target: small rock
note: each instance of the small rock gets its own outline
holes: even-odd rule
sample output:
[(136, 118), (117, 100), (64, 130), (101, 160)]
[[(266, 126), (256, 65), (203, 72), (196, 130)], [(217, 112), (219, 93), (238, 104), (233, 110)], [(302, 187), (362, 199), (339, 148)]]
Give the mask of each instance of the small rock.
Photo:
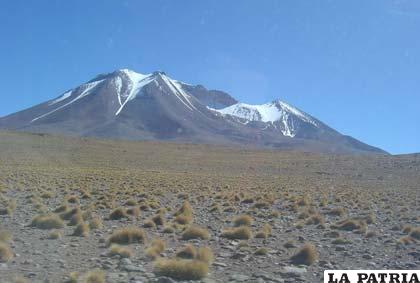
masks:
[(307, 272), (307, 269), (303, 267), (302, 267), (287, 266), (280, 270), (280, 273), (285, 277), (300, 277)]
[(230, 276), (230, 281), (243, 282), (249, 280), (250, 277), (242, 274), (234, 274)]
[(227, 264), (226, 264), (222, 262), (214, 262), (213, 265), (216, 266), (223, 267), (227, 267)]

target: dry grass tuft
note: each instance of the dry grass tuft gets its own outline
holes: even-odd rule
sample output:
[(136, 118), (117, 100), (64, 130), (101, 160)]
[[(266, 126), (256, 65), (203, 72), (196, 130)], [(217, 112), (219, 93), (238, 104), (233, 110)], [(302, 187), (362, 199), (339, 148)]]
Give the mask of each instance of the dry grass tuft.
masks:
[(103, 225), (102, 221), (100, 217), (94, 217), (90, 220), (89, 225), (89, 227), (91, 230), (95, 230), (100, 229), (104, 226)]
[(98, 269), (90, 271), (83, 276), (83, 278), (82, 282), (85, 283), (105, 283), (105, 273), (101, 270)]
[(188, 228), (187, 228), (182, 235), (182, 239), (184, 240), (197, 239), (201, 239), (206, 240), (210, 238), (210, 235), (207, 229), (202, 228), (197, 226), (192, 226)]
[(149, 247), (145, 250), (145, 254), (149, 257), (154, 259), (158, 257), (163, 252), (166, 247), (166, 245), (164, 241), (160, 239), (154, 239)]
[(36, 228), (48, 230), (49, 229), (59, 229), (64, 227), (64, 223), (60, 217), (54, 214), (49, 214), (45, 215), (38, 215), (33, 218), (31, 224), (32, 227), (36, 227)]
[(409, 234), (413, 229), (413, 227), (409, 225), (404, 225), (402, 231), (404, 233)]
[(206, 247), (201, 247), (197, 250), (195, 258), (200, 261), (207, 262), (205, 263), (210, 264), (213, 262), (214, 258), (214, 257), (213, 253), (210, 248)]
[(162, 232), (166, 234), (171, 234), (175, 232), (175, 228), (174, 227), (170, 225), (166, 225), (163, 229)]
[(189, 202), (187, 201), (186, 200), (178, 211), (174, 213), (175, 218), (175, 222), (184, 225), (192, 223), (193, 219), (193, 210)]
[(251, 238), (252, 237), (252, 233), (250, 228), (245, 226), (241, 226), (241, 227), (227, 229), (222, 232), (221, 237), (232, 239), (247, 240)]
[(251, 226), (253, 222), (253, 218), (250, 216), (246, 214), (244, 214), (238, 216), (233, 219), (233, 223), (235, 227), (244, 226)]
[(73, 216), (74, 215), (78, 214), (82, 214), (82, 212), (80, 208), (79, 207), (75, 207), (75, 208), (65, 211), (59, 214), (60, 218), (64, 220), (70, 220)]
[(143, 224), (143, 227), (146, 228), (155, 228), (156, 226), (156, 224), (150, 219), (146, 220), (145, 221)]
[(178, 280), (199, 280), (203, 278), (208, 274), (209, 268), (207, 263), (202, 261), (197, 260), (179, 259), (158, 259), (155, 263), (154, 269), (154, 273), (160, 276), (166, 276)]
[(416, 229), (412, 229), (409, 234), (409, 236), (417, 240), (420, 240), (420, 228), (414, 228)]
[(127, 247), (121, 246), (116, 244), (112, 244), (110, 248), (109, 255), (112, 256), (118, 255), (119, 256), (123, 258), (129, 258), (133, 256), (133, 253), (131, 249)]
[(131, 207), (126, 210), (126, 214), (136, 218), (139, 218), (140, 216), (140, 208), (137, 206), (133, 206), (135, 207)]
[(112, 244), (112, 243), (128, 245), (128, 244), (137, 243), (144, 243), (146, 240), (146, 236), (145, 232), (141, 229), (136, 227), (125, 227), (127, 228), (122, 228), (115, 231), (113, 233), (108, 239), (107, 241), (108, 245)]
[(258, 232), (256, 233), (255, 238), (262, 238), (266, 239), (267, 238), (271, 235), (272, 231), (272, 228), (270, 224), (265, 224), (262, 229)]
[(128, 216), (126, 211), (125, 208), (120, 207), (115, 209), (110, 213), (109, 218), (111, 220), (119, 220), (123, 218), (127, 218), (127, 216)]
[(165, 221), (165, 220), (162, 213), (159, 213), (155, 215), (150, 219), (155, 223), (156, 226), (160, 226), (164, 225)]
[(325, 221), (323, 217), (319, 214), (314, 214), (316, 215), (313, 215), (309, 218), (306, 220), (305, 224), (308, 225), (319, 225), (317, 224), (324, 225), (325, 223)]
[(196, 249), (193, 245), (189, 244), (187, 245), (186, 245), (180, 250), (176, 253), (176, 257), (180, 258), (189, 259), (193, 259), (195, 258), (197, 254), (197, 250)]
[(193, 219), (192, 215), (178, 215), (177, 217), (176, 215), (175, 222), (176, 222), (182, 225), (186, 225), (192, 223)]
[(397, 244), (402, 245), (416, 244), (417, 243), (416, 239), (413, 238), (409, 236), (403, 236), (405, 237), (401, 237), (397, 242)]
[(77, 196), (76, 195), (72, 195), (72, 196), (67, 197), (67, 202), (70, 203), (74, 204), (79, 202), (79, 200)]
[(0, 230), (0, 242), (4, 242), (6, 243), (11, 241), (12, 239), (12, 235), (10, 231), (6, 230)]
[(258, 256), (263, 256), (268, 254), (268, 249), (263, 247), (262, 248), (258, 248), (255, 252), (254, 254)]
[(11, 249), (8, 244), (1, 242), (0, 243), (0, 262), (6, 262), (10, 261), (13, 257), (14, 255)]
[(83, 222), (80, 222), (76, 227), (72, 235), (75, 236), (84, 237), (88, 237), (89, 233), (89, 225), (87, 223)]
[(174, 213), (174, 216), (183, 215), (191, 215), (193, 214), (193, 210), (189, 202), (187, 201), (185, 201), (179, 210)]
[(25, 278), (21, 276), (18, 276), (14, 278), (13, 283), (28, 283), (29, 281)]
[(137, 205), (137, 201), (133, 199), (130, 199), (126, 201), (125, 205), (128, 206), (136, 206)]
[(60, 239), (62, 237), (62, 233), (60, 231), (56, 230), (52, 231), (51, 231), (48, 236), (47, 238), (52, 240), (56, 239)]
[(336, 224), (331, 226), (331, 228), (348, 231), (358, 230), (361, 231), (365, 229), (366, 229), (366, 222), (362, 221), (364, 220), (351, 219), (348, 219), (341, 221)]
[(317, 260), (318, 256), (318, 254), (315, 247), (311, 244), (308, 243), (301, 247), (301, 248), (296, 254), (291, 257), (291, 261), (293, 264), (300, 265), (300, 264), (307, 265), (311, 265)]
[(68, 224), (68, 226), (75, 226), (83, 222), (83, 215), (81, 211), (78, 212), (72, 215)]
[(55, 213), (61, 213), (69, 210), (69, 208), (67, 204), (63, 204), (59, 206), (55, 209), (54, 210)]
[(68, 276), (67, 281), (66, 279), (65, 283), (78, 283), (79, 273), (77, 272), (71, 272)]

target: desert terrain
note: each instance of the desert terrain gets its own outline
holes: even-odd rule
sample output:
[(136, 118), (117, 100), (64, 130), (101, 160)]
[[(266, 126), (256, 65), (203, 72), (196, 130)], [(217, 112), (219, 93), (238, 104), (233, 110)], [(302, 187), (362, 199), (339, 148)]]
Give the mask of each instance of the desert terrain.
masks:
[(339, 155), (158, 142), (127, 142), (63, 137), (39, 134), (0, 132), (0, 282), (162, 282), (185, 281), (218, 282), (321, 282), (325, 269), (420, 269), (420, 155)]

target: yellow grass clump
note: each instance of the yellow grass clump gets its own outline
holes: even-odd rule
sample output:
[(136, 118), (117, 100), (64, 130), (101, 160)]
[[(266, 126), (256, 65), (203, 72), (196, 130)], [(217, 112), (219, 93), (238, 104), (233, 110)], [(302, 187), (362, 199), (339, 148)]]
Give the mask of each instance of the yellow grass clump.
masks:
[(115, 209), (110, 213), (109, 218), (111, 220), (117, 220), (128, 217), (127, 216), (127, 213), (125, 209), (125, 208), (120, 207)]
[(110, 248), (109, 255), (112, 256), (118, 255), (119, 256), (123, 258), (128, 258), (133, 256), (133, 253), (131, 249), (127, 247), (118, 245), (116, 244), (112, 244)]
[(146, 239), (146, 235), (144, 231), (142, 229), (135, 227), (127, 227), (125, 228), (121, 228), (113, 232), (113, 234), (109, 237), (107, 241), (108, 245), (112, 244), (113, 243), (126, 245), (134, 243), (144, 243)]
[(6, 262), (10, 261), (13, 257), (14, 255), (11, 249), (8, 244), (4, 243), (5, 242), (0, 242), (0, 262)]
[(89, 227), (91, 230), (95, 230), (100, 229), (104, 226), (103, 225), (102, 221), (100, 217), (93, 217), (89, 222)]
[(195, 258), (197, 254), (197, 250), (196, 249), (193, 245), (189, 244), (187, 245), (186, 245), (176, 253), (176, 257), (180, 258), (189, 259), (193, 259)]
[(199, 280), (203, 278), (208, 274), (209, 268), (207, 263), (199, 260), (177, 259), (159, 259), (155, 262), (154, 269), (154, 273), (160, 276), (166, 276), (178, 280)]
[(255, 234), (255, 238), (262, 238), (266, 239), (267, 238), (271, 235), (272, 231), (272, 228), (270, 224), (266, 223), (262, 228), (260, 231)]
[(299, 250), (296, 254), (291, 257), (291, 261), (293, 264), (300, 265), (300, 264), (307, 265), (311, 265), (317, 260), (318, 256), (318, 254), (315, 247), (311, 244), (307, 243), (299, 249)]
[(245, 226), (240, 226), (242, 227), (231, 228), (227, 229), (222, 232), (221, 237), (227, 238), (230, 239), (247, 240), (251, 238), (252, 237), (252, 233), (250, 228)]
[(102, 270), (96, 269), (86, 273), (83, 277), (82, 283), (105, 283), (105, 274)]
[(89, 225), (87, 223), (83, 222), (82, 222), (78, 224), (73, 232), (72, 236), (87, 237), (89, 234)]
[(182, 239), (184, 240), (197, 239), (201, 239), (205, 240), (210, 238), (210, 235), (207, 229), (202, 228), (197, 226), (192, 226), (188, 228), (187, 228), (182, 235)]
[(160, 239), (154, 239), (149, 247), (145, 250), (145, 254), (149, 257), (154, 259), (158, 257), (164, 250), (166, 246), (166, 245), (164, 241)]
[(49, 229), (59, 229), (64, 227), (64, 224), (60, 217), (54, 214), (49, 214), (45, 215), (38, 215), (33, 218), (31, 224), (32, 227), (36, 227), (36, 228), (48, 230)]

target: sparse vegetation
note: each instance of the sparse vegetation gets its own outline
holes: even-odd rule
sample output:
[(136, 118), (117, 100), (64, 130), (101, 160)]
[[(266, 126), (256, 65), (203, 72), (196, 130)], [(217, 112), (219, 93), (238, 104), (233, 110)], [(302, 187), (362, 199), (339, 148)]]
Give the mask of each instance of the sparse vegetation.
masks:
[(48, 239), (52, 239), (50, 240), (56, 239), (60, 239), (62, 237), (62, 233), (61, 232), (57, 230), (54, 230), (50, 232), (48, 236)]
[(126, 245), (134, 243), (144, 243), (146, 239), (146, 235), (144, 231), (141, 229), (134, 227), (129, 227), (125, 228), (122, 228), (115, 231), (108, 239), (108, 244), (116, 243), (117, 244), (122, 244)]
[(31, 226), (41, 229), (47, 229), (45, 230), (52, 229), (59, 229), (64, 227), (64, 224), (62, 220), (57, 215), (53, 214), (48, 214), (50, 215), (39, 215), (33, 218), (31, 224)]
[(13, 257), (14, 255), (11, 249), (8, 244), (1, 242), (0, 243), (0, 262), (6, 262), (10, 261)]
[(221, 237), (232, 239), (247, 240), (251, 238), (252, 236), (251, 228), (243, 226), (242, 227), (232, 228), (227, 229), (222, 232)]
[(258, 256), (263, 256), (268, 254), (268, 250), (266, 248), (262, 247), (263, 248), (258, 248), (255, 252), (254, 254)]
[(149, 247), (145, 250), (145, 254), (149, 257), (154, 259), (158, 257), (160, 253), (162, 253), (164, 250), (166, 246), (165, 242), (163, 240), (159, 239), (154, 239)]
[(89, 225), (87, 223), (83, 222), (82, 222), (78, 224), (73, 232), (73, 236), (87, 237), (89, 234)]
[(88, 272), (85, 274), (82, 282), (85, 283), (105, 283), (105, 273), (101, 270), (97, 269)]
[(119, 256), (123, 258), (128, 258), (133, 256), (133, 253), (131, 249), (125, 246), (121, 246), (116, 244), (112, 244), (110, 248), (109, 255), (112, 256), (118, 255)]
[[(50, 282), (63, 282), (64, 276), (74, 269), (81, 273), (68, 282), (86, 282), (86, 270), (99, 266), (108, 272), (110, 280), (120, 273), (129, 274), (128, 278), (120, 277), (121, 281), (137, 276), (136, 272), (125, 271), (124, 266), (144, 268), (146, 273), (152, 272), (152, 264), (146, 261), (156, 260), (154, 271), (176, 278), (203, 278), (211, 268), (211, 280), (225, 282), (234, 273), (250, 276), (263, 268), (269, 273), (291, 265), (312, 264), (308, 272), (301, 275), (302, 280), (315, 283), (329, 263), (340, 263), (352, 268), (356, 250), (359, 265), (375, 262), (378, 269), (384, 268), (384, 262), (398, 262), (401, 267), (412, 265), (420, 240), (419, 217), (416, 213), (416, 186), (420, 183), (419, 166), (410, 158), (402, 156), (364, 157), (334, 156), (334, 171), (331, 156), (246, 149), (241, 150), (185, 145), (112, 142), (87, 140), (82, 143), (76, 139), (65, 147), (79, 149), (71, 153), (73, 158), (67, 158), (67, 149), (55, 153), (65, 140), (52, 144), (47, 141), (53, 137), (43, 137), (41, 141), (31, 142), (25, 157), (8, 157), (8, 151), (0, 151), (0, 207), (3, 211), (0, 233), (0, 252), (3, 262), (12, 269), (0, 273), (0, 277), (7, 282), (14, 282), (15, 270), (27, 270), (25, 274), (34, 270), (35, 276), (26, 278), (37, 281), (42, 275), (35, 266), (45, 267)], [(32, 156), (32, 144), (41, 147), (43, 155)], [(396, 178), (389, 178), (380, 171), (384, 168)], [(50, 163), (52, 154), (59, 161), (56, 166)], [(301, 247), (305, 241), (311, 241), (312, 248)], [(25, 245), (33, 236), (35, 246)], [(4, 141), (4, 134), (0, 132), (0, 149)], [(148, 230), (142, 228), (143, 224), (150, 225)], [(213, 264), (213, 250), (217, 256)], [(50, 161), (44, 161), (41, 156), (46, 156)], [(318, 251), (321, 259), (317, 265)], [(210, 245), (211, 249), (198, 245)], [(72, 196), (76, 201), (67, 201)], [(118, 162), (112, 161), (118, 155)]]
[(208, 275), (209, 268), (207, 263), (199, 260), (175, 259), (158, 259), (155, 263), (154, 272), (160, 276), (165, 276), (170, 277), (177, 280), (199, 280), (203, 278)]
[(318, 256), (318, 254), (315, 247), (311, 244), (305, 244), (305, 245), (301, 247), (297, 253), (291, 257), (291, 262), (294, 264), (301, 265), (299, 264), (307, 265), (311, 265), (317, 260)]
[(102, 220), (98, 217), (95, 217), (90, 220), (89, 225), (90, 230), (94, 230), (101, 229), (103, 226)]
[(176, 253), (176, 257), (180, 258), (189, 259), (193, 259), (195, 258), (197, 254), (197, 250), (196, 249), (193, 245), (189, 244), (187, 245), (186, 245)]
[(126, 211), (125, 209), (120, 207), (121, 208), (117, 208), (112, 211), (109, 216), (109, 219), (114, 220), (118, 220), (124, 218), (126, 218), (128, 216)]
[(242, 215), (238, 216), (233, 219), (234, 226), (238, 227), (241, 226), (251, 226), (253, 222), (253, 220), (251, 216), (247, 215), (243, 214), (245, 215)]
[(196, 239), (200, 239), (205, 240), (210, 238), (210, 236), (209, 232), (205, 229), (201, 228), (197, 226), (192, 226), (188, 228), (187, 228), (182, 235), (182, 239), (185, 240)]

